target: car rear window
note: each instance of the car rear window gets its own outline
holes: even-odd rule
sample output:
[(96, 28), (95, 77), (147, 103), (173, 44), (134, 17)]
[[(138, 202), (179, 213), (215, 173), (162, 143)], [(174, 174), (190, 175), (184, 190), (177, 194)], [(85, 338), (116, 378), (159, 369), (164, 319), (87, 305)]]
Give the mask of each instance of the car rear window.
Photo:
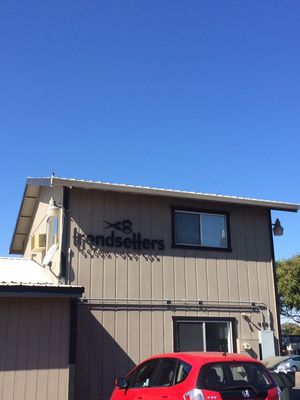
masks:
[(253, 387), (258, 390), (267, 390), (274, 387), (274, 383), (270, 375), (264, 366), (253, 362), (222, 362), (218, 363), (211, 363), (201, 368), (198, 379), (198, 387), (201, 389), (222, 390), (226, 390), (226, 388), (230, 388)]

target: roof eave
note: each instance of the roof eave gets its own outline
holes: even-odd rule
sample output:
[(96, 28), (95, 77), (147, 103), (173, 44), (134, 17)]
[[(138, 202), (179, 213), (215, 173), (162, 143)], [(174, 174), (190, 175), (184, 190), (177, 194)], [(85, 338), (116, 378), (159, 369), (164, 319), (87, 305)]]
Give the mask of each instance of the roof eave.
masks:
[(80, 286), (62, 286), (40, 285), (8, 284), (0, 284), (0, 297), (39, 297), (73, 298), (77, 298), (81, 297), (83, 292), (84, 292), (84, 288)]
[(240, 205), (244, 205), (268, 208), (274, 210), (293, 212), (297, 212), (300, 208), (299, 204), (266, 200), (255, 199), (232, 196), (226, 196), (211, 194), (175, 190), (126, 185), (90, 181), (86, 181), (71, 179), (53, 177), (49, 178), (27, 178), (27, 185), (42, 186), (63, 186), (107, 191), (111, 191), (131, 194), (135, 194), (177, 198), (215, 202)]

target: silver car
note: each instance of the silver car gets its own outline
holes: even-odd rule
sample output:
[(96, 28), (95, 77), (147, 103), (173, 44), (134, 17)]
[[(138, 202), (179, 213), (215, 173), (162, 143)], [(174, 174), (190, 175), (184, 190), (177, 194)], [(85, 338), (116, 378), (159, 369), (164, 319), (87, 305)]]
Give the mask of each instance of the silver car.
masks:
[(292, 372), (300, 371), (300, 356), (296, 355), (290, 355), (288, 356), (284, 356), (270, 357), (263, 360), (262, 361), (262, 362), (266, 367), (268, 370), (276, 372), (283, 372), (294, 371)]

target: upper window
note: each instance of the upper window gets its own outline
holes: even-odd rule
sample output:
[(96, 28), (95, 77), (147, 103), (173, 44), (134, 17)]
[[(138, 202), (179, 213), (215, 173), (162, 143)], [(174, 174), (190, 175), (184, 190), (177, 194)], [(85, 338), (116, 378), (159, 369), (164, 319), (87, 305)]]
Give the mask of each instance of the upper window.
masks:
[(174, 246), (187, 246), (211, 248), (229, 249), (228, 240), (228, 230), (227, 215), (223, 214), (215, 213), (200, 212), (180, 210), (175, 209), (173, 217), (174, 219)]

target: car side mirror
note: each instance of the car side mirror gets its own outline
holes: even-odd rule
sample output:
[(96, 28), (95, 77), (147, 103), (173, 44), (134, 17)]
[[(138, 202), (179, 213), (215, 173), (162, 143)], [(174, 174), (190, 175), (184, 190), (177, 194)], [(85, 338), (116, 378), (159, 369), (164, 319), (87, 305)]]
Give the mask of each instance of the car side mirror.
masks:
[(127, 388), (129, 383), (126, 378), (120, 377), (122, 378), (117, 378), (115, 381), (115, 385), (121, 389), (123, 389)]

